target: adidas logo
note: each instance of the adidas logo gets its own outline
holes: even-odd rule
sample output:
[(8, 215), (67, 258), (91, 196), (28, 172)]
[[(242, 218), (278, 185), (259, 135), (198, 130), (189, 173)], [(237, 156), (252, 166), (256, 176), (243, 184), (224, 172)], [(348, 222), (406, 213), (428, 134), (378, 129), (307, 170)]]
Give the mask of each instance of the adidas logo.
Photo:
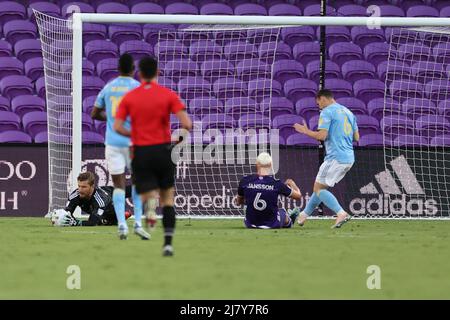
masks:
[[(433, 199), (427, 199), (424, 191), (417, 178), (403, 155), (401, 155), (390, 162), (393, 172), (387, 169), (375, 175), (376, 183), (372, 182), (360, 188), (360, 192), (364, 197), (353, 199), (350, 203), (349, 208), (352, 214), (359, 215), (369, 214), (370, 215), (409, 215), (413, 216), (428, 215), (435, 215), (438, 211), (438, 203)], [(381, 191), (376, 188), (377, 183)], [(396, 184), (398, 180), (401, 184)], [(392, 175), (396, 175), (397, 179)]]

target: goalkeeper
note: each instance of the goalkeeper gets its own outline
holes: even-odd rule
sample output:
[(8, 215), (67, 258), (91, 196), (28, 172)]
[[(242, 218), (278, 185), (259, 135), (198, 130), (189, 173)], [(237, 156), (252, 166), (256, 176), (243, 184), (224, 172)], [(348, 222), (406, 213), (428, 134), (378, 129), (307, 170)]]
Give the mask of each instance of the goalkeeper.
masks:
[[(78, 177), (78, 188), (72, 192), (69, 196), (67, 204), (64, 210), (57, 210), (53, 213), (52, 220), (56, 226), (90, 226), (113, 225), (117, 225), (117, 219), (112, 200), (112, 196), (114, 188), (112, 186), (96, 187), (94, 174), (91, 172), (83, 172)], [(89, 215), (88, 220), (80, 220), (73, 217), (73, 213), (77, 207), (81, 208), (83, 214)], [(131, 196), (131, 187), (127, 187), (126, 194), (127, 198)], [(132, 215), (127, 211), (125, 215), (127, 219)]]

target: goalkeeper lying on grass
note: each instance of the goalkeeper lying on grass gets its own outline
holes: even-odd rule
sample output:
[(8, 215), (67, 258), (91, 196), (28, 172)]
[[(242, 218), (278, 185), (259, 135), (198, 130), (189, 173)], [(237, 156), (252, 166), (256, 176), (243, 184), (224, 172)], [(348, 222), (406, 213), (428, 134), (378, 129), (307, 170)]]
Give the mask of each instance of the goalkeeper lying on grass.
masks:
[(249, 175), (242, 178), (239, 184), (237, 202), (240, 205), (246, 205), (246, 211), (244, 223), (247, 228), (269, 229), (278, 228), (290, 228), (297, 217), (297, 212), (289, 216), (284, 209), (278, 207), (278, 199), (279, 195), (283, 195), (298, 200), (302, 197), (301, 192), (293, 180), (289, 179), (284, 183), (274, 178), (272, 174), (272, 158), (268, 153), (264, 152), (257, 157), (256, 166), (258, 174)]
[[(87, 172), (79, 174), (78, 178), (78, 188), (69, 195), (69, 198), (65, 209), (55, 210), (52, 214), (51, 221), (56, 226), (89, 226), (112, 225), (117, 225), (117, 220), (112, 200), (112, 194), (114, 189), (112, 186), (98, 187), (95, 186), (95, 178), (93, 172)], [(90, 215), (87, 221), (80, 220), (73, 217), (73, 213), (77, 207), (81, 208), (83, 214)], [(126, 192), (126, 196), (127, 198), (131, 196), (131, 187), (127, 187)], [(132, 215), (128, 212), (124, 213), (127, 219)]]

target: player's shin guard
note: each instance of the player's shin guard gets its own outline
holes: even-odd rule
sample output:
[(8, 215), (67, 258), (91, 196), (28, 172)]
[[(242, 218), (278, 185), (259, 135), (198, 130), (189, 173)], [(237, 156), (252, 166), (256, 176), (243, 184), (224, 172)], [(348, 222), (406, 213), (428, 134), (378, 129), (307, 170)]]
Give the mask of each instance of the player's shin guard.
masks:
[(163, 219), (162, 217), (162, 220), (164, 229), (164, 233), (165, 237), (164, 245), (171, 245), (172, 241), (172, 238), (175, 230), (176, 216), (175, 210), (173, 206), (166, 206), (162, 208)]
[(313, 191), (313, 193), (308, 202), (306, 205), (305, 209), (303, 211), (304, 213), (308, 215), (308, 216), (312, 214), (316, 207), (322, 202), (318, 196)]
[(136, 190), (135, 186), (132, 186), (132, 198), (134, 209), (135, 225), (141, 227), (142, 225), (142, 217), (143, 209), (142, 202), (140, 198), (140, 197), (136, 191)]
[(113, 196), (112, 198), (115, 211), (119, 227), (122, 226), (126, 227), (125, 212), (125, 190), (117, 188), (115, 188), (113, 192)]
[(336, 214), (343, 210), (335, 196), (330, 192), (327, 190), (320, 190), (318, 194), (319, 199), (330, 209), (336, 213)]

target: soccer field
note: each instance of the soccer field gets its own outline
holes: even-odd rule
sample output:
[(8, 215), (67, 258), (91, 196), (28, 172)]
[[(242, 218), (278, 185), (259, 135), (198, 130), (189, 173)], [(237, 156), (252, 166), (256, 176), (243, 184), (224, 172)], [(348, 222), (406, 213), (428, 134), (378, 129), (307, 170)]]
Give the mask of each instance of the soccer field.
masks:
[[(309, 221), (308, 227), (285, 230), (247, 230), (242, 227), (242, 222), (237, 220), (210, 220), (178, 221), (175, 242), (175, 257), (166, 259), (161, 256), (162, 230), (158, 228), (150, 241), (142, 241), (133, 235), (126, 241), (118, 241), (115, 227), (57, 228), (51, 227), (48, 219), (28, 218), (0, 218), (0, 255), (2, 259), (0, 266), (0, 299), (378, 299), (410, 299), (421, 298), (450, 299), (450, 280), (448, 268), (450, 261), (450, 221), (352, 221), (339, 230), (330, 230), (331, 220)], [(68, 265), (78, 265), (81, 270), (81, 290), (66, 289)], [(366, 283), (368, 276), (367, 269), (371, 264), (381, 267), (381, 289), (368, 290)]]

